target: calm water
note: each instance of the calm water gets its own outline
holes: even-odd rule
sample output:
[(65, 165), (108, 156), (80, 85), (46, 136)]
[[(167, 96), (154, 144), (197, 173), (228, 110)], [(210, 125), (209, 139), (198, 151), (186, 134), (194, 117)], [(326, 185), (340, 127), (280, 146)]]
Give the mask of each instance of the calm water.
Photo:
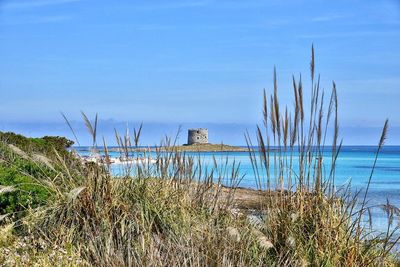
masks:
[[(388, 198), (392, 204), (400, 207), (400, 146), (389, 146), (383, 148), (380, 154), (369, 191), (368, 199), (371, 206), (385, 204)], [(343, 187), (351, 181), (353, 190), (362, 189), (366, 187), (377, 148), (370, 146), (348, 146), (342, 148), (337, 161), (335, 184), (337, 188)], [(213, 156), (220, 162), (224, 162), (227, 156), (231, 164), (235, 160), (241, 163), (240, 173), (244, 176), (239, 186), (252, 188), (256, 187), (255, 178), (249, 157), (247, 152), (231, 152), (227, 153), (221, 152), (204, 152), (200, 153), (187, 153), (194, 155), (199, 155), (204, 163), (212, 165)], [(383, 229), (386, 222), (386, 214), (377, 207), (373, 211), (373, 223), (379, 229)], [(324, 163), (328, 168), (330, 164), (330, 152), (328, 148), (324, 158)], [(82, 155), (89, 155), (88, 148), (81, 147), (76, 150)], [(112, 171), (117, 175), (121, 167), (114, 166)], [(118, 157), (120, 153), (112, 152), (112, 156)], [(296, 163), (293, 168), (295, 171), (297, 167)]]

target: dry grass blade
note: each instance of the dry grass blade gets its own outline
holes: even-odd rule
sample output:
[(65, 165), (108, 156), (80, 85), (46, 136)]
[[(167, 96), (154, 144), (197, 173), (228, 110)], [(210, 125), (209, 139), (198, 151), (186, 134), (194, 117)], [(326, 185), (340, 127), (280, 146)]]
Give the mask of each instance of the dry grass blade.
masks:
[(16, 190), (17, 189), (13, 186), (1, 186), (0, 184), (0, 195), (3, 194), (12, 192)]
[(31, 155), (32, 159), (37, 162), (43, 164), (49, 168), (50, 169), (54, 171), (55, 171), (55, 169), (51, 161), (48, 157), (44, 156), (45, 155), (37, 154), (36, 153)]
[(5, 220), (9, 215), (10, 217), (10, 214), (0, 214), (0, 223)]
[(12, 144), (8, 144), (8, 147), (11, 151), (24, 159), (29, 159), (29, 157), (27, 153), (16, 146)]
[(81, 112), (85, 125), (89, 131), (91, 135), (92, 139), (92, 146), (95, 146), (96, 144), (97, 124), (97, 117), (98, 119), (97, 112), (95, 118), (94, 126), (93, 128), (92, 124), (84, 112), (83, 111)]
[(82, 187), (75, 188), (68, 193), (68, 196), (69, 200), (73, 201), (74, 200), (80, 195), (82, 191), (86, 189), (86, 187), (84, 186), (80, 186)]
[(134, 131), (134, 141), (136, 148), (138, 145), (139, 141), (143, 125), (143, 123), (141, 123), (137, 131), (136, 130), (135, 128)]
[(381, 135), (379, 143), (379, 147), (382, 147), (384, 145), (385, 141), (387, 138), (388, 127), (389, 127), (388, 123), (389, 123), (388, 119), (386, 119)]
[(298, 88), (299, 103), (300, 117), (301, 121), (304, 121), (304, 109), (303, 102), (304, 104), (303, 99), (303, 92), (302, 79), (300, 74), (300, 76)]
[(314, 47), (312, 43), (311, 59), (310, 66), (311, 73), (311, 77), (312, 81), (314, 80), (315, 68), (315, 62)]
[(281, 125), (280, 118), (279, 101), (277, 89), (277, 81), (276, 72), (276, 68), (274, 68), (274, 78), (273, 76), (274, 84), (274, 92), (273, 96), (274, 102), (273, 100), (274, 111), (274, 115), (276, 126), (276, 131), (278, 135), (278, 138), (280, 138), (281, 134)]
[(268, 126), (268, 105), (266, 93), (265, 89), (264, 88), (263, 95), (263, 110), (264, 124), (267, 129)]
[(369, 190), (372, 179), (376, 166), (379, 154), (382, 148), (387, 137), (388, 125), (388, 119), (385, 120), (384, 126), (382, 130), (380, 139), (378, 147), (376, 152), (375, 157), (368, 181), (365, 191), (363, 199), (361, 206), (360, 212), (360, 216), (359, 221), (361, 221), (361, 217), (364, 212), (364, 208), (366, 203), (366, 200)]
[(75, 139), (75, 140), (79, 146), (81, 146), (78, 139), (76, 134), (71, 124), (68, 119), (62, 111), (61, 114), (67, 124), (73, 135)]

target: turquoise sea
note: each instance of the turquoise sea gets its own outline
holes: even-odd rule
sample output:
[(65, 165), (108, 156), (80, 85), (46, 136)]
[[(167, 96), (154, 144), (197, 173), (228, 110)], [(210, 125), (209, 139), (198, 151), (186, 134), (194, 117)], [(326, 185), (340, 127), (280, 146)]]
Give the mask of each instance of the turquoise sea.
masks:
[[(368, 196), (368, 206), (374, 207), (372, 211), (373, 224), (376, 229), (385, 231), (387, 216), (380, 206), (389, 200), (391, 204), (400, 207), (400, 146), (386, 146), (381, 150), (371, 183)], [(337, 160), (335, 180), (335, 185), (337, 189), (346, 186), (350, 181), (353, 192), (360, 189), (365, 189), (370, 175), (377, 147), (372, 146), (343, 146)], [(256, 181), (248, 152), (185, 152), (189, 155), (200, 157), (201, 161), (207, 165), (212, 165), (213, 157), (221, 164), (228, 158), (228, 164), (232, 164), (234, 160), (240, 163), (240, 174), (244, 176), (239, 185), (240, 187), (256, 188)], [(324, 164), (329, 168), (331, 153), (330, 148), (326, 148), (324, 155)], [(80, 155), (89, 155), (89, 147), (74, 147)], [(114, 175), (119, 173), (121, 167), (115, 166), (113, 168)], [(110, 152), (111, 156), (118, 157), (119, 152)], [(156, 154), (152, 152), (148, 154), (154, 158)], [(296, 171), (296, 163), (292, 168)], [(293, 157), (296, 158), (296, 152)], [(325, 171), (329, 173), (329, 169)]]

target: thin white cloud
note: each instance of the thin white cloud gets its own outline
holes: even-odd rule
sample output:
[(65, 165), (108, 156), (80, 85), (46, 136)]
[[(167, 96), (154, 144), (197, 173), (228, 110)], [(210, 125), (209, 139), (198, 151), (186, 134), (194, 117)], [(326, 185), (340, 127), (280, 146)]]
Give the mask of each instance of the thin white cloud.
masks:
[(271, 70), (269, 69), (271, 68), (257, 68), (251, 67), (247, 68), (245, 67), (225, 66), (221, 66), (199, 67), (187, 66), (189, 67), (167, 68), (152, 68), (148, 70), (151, 71), (149, 70), (160, 72), (181, 72), (185, 73), (190, 72), (232, 72), (230, 73), (237, 72), (252, 72), (250, 73), (258, 72), (265, 73)]
[(192, 7), (200, 7), (205, 6), (212, 2), (211, 0), (185, 0), (183, 1), (166, 1), (159, 4), (155, 4), (137, 5), (135, 7), (136, 9), (147, 10), (169, 9), (189, 8)]
[[(383, 86), (387, 86), (391, 85), (392, 86), (397, 90), (400, 85), (400, 78), (391, 76), (393, 77), (370, 78), (372, 79), (351, 79), (345, 80), (347, 79), (342, 79), (342, 83), (347, 84), (354, 85), (373, 86), (375, 87), (377, 85)], [(364, 88), (359, 86), (360, 90)]]
[(317, 34), (308, 34), (300, 35), (297, 37), (302, 38), (309, 38), (313, 39), (328, 38), (352, 37), (376, 36), (397, 36), (399, 35), (399, 31), (358, 31), (356, 32), (336, 32)]
[(324, 15), (311, 18), (310, 21), (313, 22), (327, 22), (340, 20), (344, 19), (348, 19), (350, 17), (345, 15), (341, 15), (327, 14), (329, 15)]
[(146, 25), (141, 25), (133, 27), (135, 29), (141, 31), (156, 31), (169, 30), (173, 30), (179, 28), (175, 25), (163, 25), (153, 24), (150, 24)]
[(51, 23), (62, 22), (67, 21), (72, 19), (72, 17), (67, 15), (61, 15), (57, 16), (33, 16), (27, 17), (13, 21), (10, 21), (2, 22), (1, 25), (6, 26), (20, 25), (31, 24)]
[(8, 9), (21, 9), (36, 8), (50, 6), (58, 5), (63, 4), (67, 4), (76, 2), (80, 2), (82, 0), (33, 0), (29, 1), (6, 1), (3, 6), (3, 8)]
[(152, 3), (151, 4), (137, 5), (135, 7), (136, 9), (147, 10), (172, 9), (199, 7), (209, 6), (227, 8), (252, 8), (278, 6), (287, 5), (283, 3), (277, 3), (268, 1), (260, 0), (249, 0), (245, 1), (229, 0), (224, 1), (220, 0), (181, 0), (179, 1), (166, 1), (160, 2), (156, 4)]

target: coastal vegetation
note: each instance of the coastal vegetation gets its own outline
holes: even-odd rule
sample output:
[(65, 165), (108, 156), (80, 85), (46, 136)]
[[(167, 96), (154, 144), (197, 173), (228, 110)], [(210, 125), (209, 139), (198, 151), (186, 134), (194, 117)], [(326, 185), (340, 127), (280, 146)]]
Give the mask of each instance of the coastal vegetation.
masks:
[(224, 144), (214, 144), (209, 143), (205, 144), (194, 144), (190, 145), (176, 146), (176, 150), (183, 152), (183, 151), (188, 152), (246, 152), (249, 150), (245, 147), (235, 146)]
[(46, 203), (51, 194), (42, 186), (37, 181), (57, 174), (57, 166), (53, 166), (47, 158), (61, 157), (66, 161), (71, 158), (70, 153), (66, 149), (71, 146), (73, 142), (63, 137), (52, 137), (46, 136), (42, 138), (29, 138), (13, 133), (8, 132), (6, 133), (0, 132), (0, 184), (7, 193), (0, 194), (0, 214), (11, 214), (17, 217), (28, 207), (35, 208)]
[(72, 146), (74, 142), (64, 137), (56, 136), (45, 136), (41, 138), (28, 138), (18, 134), (10, 132), (0, 132), (0, 140), (4, 143), (11, 144), (29, 153), (34, 152), (41, 153), (50, 156), (54, 153), (54, 150), (64, 155), (68, 155), (66, 149)]
[[(247, 147), (235, 146), (224, 144), (223, 143), (219, 144), (203, 143), (205, 144), (197, 143), (198, 144), (184, 145), (176, 145), (175, 150), (182, 152), (248, 152)], [(154, 152), (160, 149), (165, 149), (162, 147), (159, 148), (155, 147), (129, 147), (129, 152)], [(111, 147), (106, 149), (111, 152), (124, 152), (124, 149), (116, 147)], [(87, 149), (90, 151), (90, 148)]]
[[(240, 189), (240, 163), (228, 159), (221, 164), (215, 159), (212, 165), (204, 166), (200, 157), (188, 155), (177, 147), (174, 140), (167, 138), (157, 150), (157, 164), (125, 165), (125, 175), (113, 178), (110, 166), (81, 162), (64, 148), (73, 143), (61, 138), (25, 139), (20, 136), (2, 139), (0, 146), (0, 194), (1, 204), (0, 263), (7, 266), (221, 266), (398, 266), (399, 261), (396, 249), (398, 242), (396, 219), (400, 210), (388, 202), (383, 206), (388, 218), (387, 233), (376, 233), (367, 226), (374, 223), (368, 217), (368, 190), (375, 166), (371, 166), (371, 176), (366, 178), (367, 190), (354, 192), (349, 186), (341, 189), (335, 189), (335, 171), (342, 144), (339, 138), (338, 99), (334, 82), (328, 96), (320, 87), (320, 77), (315, 77), (314, 51), (312, 49), (310, 104), (306, 111), (302, 77), (293, 78), (294, 107), (282, 107), (279, 100), (277, 76), (275, 71), (272, 96), (264, 94), (263, 125), (257, 127), (255, 144), (247, 132), (246, 139), (258, 190)], [(132, 143), (137, 146), (139, 136), (135, 134), (134, 140), (116, 134), (120, 149), (128, 155)], [(96, 144), (97, 118), (93, 124), (84, 116), (85, 122)], [(376, 153), (377, 158), (386, 138), (388, 124), (386, 120)], [(104, 157), (109, 157), (107, 145), (103, 139)], [(325, 157), (325, 147), (332, 146), (329, 158)], [(294, 168), (294, 161), (298, 161), (299, 168)]]

